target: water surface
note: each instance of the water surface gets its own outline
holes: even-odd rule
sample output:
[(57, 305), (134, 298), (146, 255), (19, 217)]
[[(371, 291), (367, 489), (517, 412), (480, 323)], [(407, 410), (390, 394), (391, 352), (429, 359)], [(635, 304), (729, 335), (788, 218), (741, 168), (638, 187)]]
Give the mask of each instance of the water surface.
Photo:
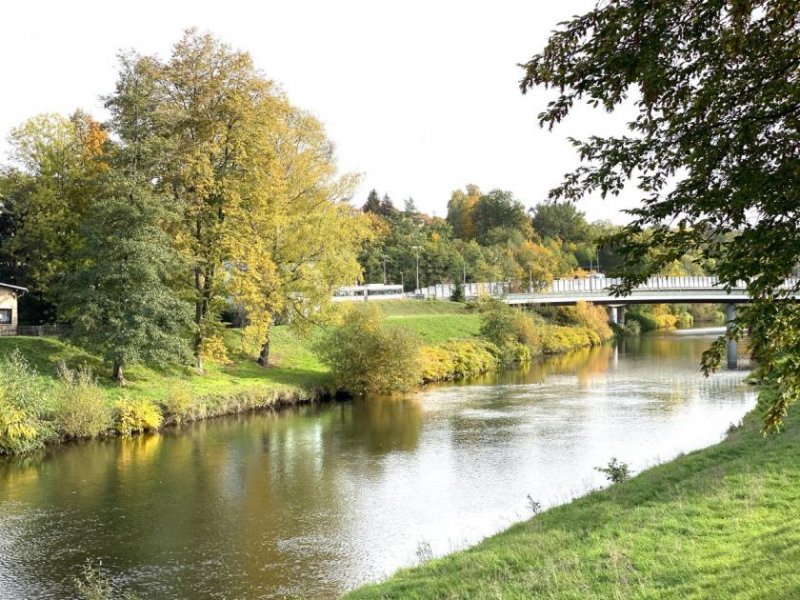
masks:
[(594, 469), (616, 456), (638, 470), (683, 452), (714, 443), (754, 405), (754, 391), (743, 384), (744, 371), (724, 372), (706, 380), (699, 373), (700, 355), (713, 337), (703, 330), (643, 337), (550, 360), (519, 372), (508, 372), (468, 385), (440, 386), (401, 400), (378, 399), (213, 420), (157, 435), (59, 448), (42, 460), (0, 463), (0, 598), (69, 598), (73, 579), (86, 557), (100, 559), (116, 581), (148, 598), (240, 598), (277, 597), (332, 598), (364, 582), (383, 578), (431, 549), (437, 555), (459, 549), (530, 515), (528, 496), (548, 507), (604, 484), (603, 476)]

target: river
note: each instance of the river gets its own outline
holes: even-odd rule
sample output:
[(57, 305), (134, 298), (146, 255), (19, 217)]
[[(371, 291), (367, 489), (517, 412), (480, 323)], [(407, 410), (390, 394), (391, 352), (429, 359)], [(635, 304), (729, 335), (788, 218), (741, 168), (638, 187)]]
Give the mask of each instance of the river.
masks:
[(148, 598), (333, 598), (361, 583), (379, 579), (426, 556), (458, 550), (531, 515), (530, 498), (547, 508), (605, 484), (603, 475), (595, 470), (616, 456), (636, 471), (694, 449), (713, 444), (755, 404), (755, 391), (742, 383), (745, 371), (725, 371), (706, 380), (699, 372), (700, 356), (716, 332), (693, 330), (642, 337), (549, 360), (523, 371), (506, 372), (466, 385), (435, 386), (403, 399), (373, 399), (218, 419), (139, 438), (72, 445), (51, 450), (44, 459), (0, 462), (0, 598), (70, 598), (74, 578), (87, 558), (99, 560), (115, 582)]

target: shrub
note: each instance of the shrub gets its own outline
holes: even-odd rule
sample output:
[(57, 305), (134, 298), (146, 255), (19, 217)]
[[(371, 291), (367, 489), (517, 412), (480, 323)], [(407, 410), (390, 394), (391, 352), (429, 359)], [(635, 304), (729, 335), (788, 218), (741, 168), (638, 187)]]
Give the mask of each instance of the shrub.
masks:
[(55, 410), (55, 419), (58, 430), (64, 438), (89, 438), (96, 437), (108, 431), (113, 425), (112, 413), (103, 393), (89, 370), (85, 367), (77, 370), (68, 369), (63, 363), (59, 367), (59, 373), (61, 385), (59, 391), (60, 397), (56, 403)]
[(601, 340), (606, 340), (613, 337), (613, 331), (609, 325), (606, 310), (602, 307), (585, 302), (578, 302), (575, 306), (569, 307), (565, 307), (558, 309), (556, 319), (559, 324), (566, 325), (570, 325), (585, 328), (597, 334)]
[(168, 421), (179, 425), (184, 422), (195, 420), (204, 416), (203, 406), (193, 397), (190, 386), (188, 384), (181, 382), (171, 386), (165, 399), (160, 402)]
[(635, 320), (627, 320), (622, 328), (623, 334), (627, 336), (637, 336), (641, 334), (641, 326), (639, 322)]
[(141, 432), (157, 430), (161, 425), (163, 420), (162, 415), (158, 407), (150, 401), (145, 399), (139, 399), (131, 400), (126, 398), (116, 401), (114, 408), (114, 427), (118, 434), (125, 436)]
[(631, 475), (629, 466), (625, 463), (620, 461), (615, 457), (612, 457), (606, 467), (595, 467), (596, 470), (605, 474), (608, 481), (612, 483), (618, 483), (629, 479)]
[[(530, 315), (509, 306), (500, 301), (494, 299), (482, 300), (480, 308), (482, 319), (480, 335), (485, 339), (500, 349), (503, 362), (522, 362), (530, 360), (531, 354), (540, 354), (542, 347), (542, 336), (539, 325)], [(521, 350), (522, 345), (527, 350)]]
[(449, 299), (454, 302), (464, 302), (465, 300), (464, 288), (462, 282), (456, 282), (454, 285), (453, 290)]
[(111, 600), (115, 599), (124, 600), (138, 600), (138, 596), (130, 590), (121, 591), (116, 589), (110, 580), (102, 570), (102, 562), (98, 562), (98, 567), (90, 560), (83, 564), (80, 577), (74, 578), (75, 591), (79, 600)]
[(46, 420), (52, 404), (50, 390), (44, 381), (19, 352), (16, 350), (0, 361), (0, 454), (16, 454), (39, 448), (54, 435), (51, 424)]
[(634, 322), (638, 323), (641, 332), (648, 332), (658, 329), (658, 323), (654, 316), (638, 310), (631, 310), (626, 313), (626, 323), (630, 322)]
[(689, 312), (683, 312), (678, 315), (678, 326), (682, 328), (691, 328), (694, 324), (694, 318)]
[(386, 328), (380, 308), (368, 304), (351, 308), (344, 316), (341, 325), (330, 329), (315, 343), (314, 350), (331, 370), (338, 388), (354, 394), (375, 393), (390, 393), (407, 390), (420, 382), (419, 343), (417, 337), (403, 329)]
[(426, 346), (420, 349), (420, 362), (423, 381), (437, 381), (456, 380), (476, 376), (495, 369), (500, 365), (498, 358), (501, 354), (500, 350), (489, 342), (481, 340), (451, 340), (432, 346)]

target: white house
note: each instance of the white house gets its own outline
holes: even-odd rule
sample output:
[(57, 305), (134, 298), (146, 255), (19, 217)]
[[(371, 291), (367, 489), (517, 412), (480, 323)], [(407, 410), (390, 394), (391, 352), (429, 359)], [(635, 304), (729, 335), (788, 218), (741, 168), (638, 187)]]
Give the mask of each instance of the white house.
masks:
[(28, 291), (26, 288), (0, 282), (0, 329), (5, 335), (16, 333), (18, 318), (18, 298)]

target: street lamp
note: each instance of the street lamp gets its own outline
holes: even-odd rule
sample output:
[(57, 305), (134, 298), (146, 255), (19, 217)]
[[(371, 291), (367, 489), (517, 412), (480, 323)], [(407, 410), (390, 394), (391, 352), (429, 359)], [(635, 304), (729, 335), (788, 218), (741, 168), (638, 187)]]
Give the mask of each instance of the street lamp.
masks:
[(412, 249), (416, 251), (416, 292), (420, 292), (419, 273), (419, 252), (423, 247), (416, 245), (411, 247)]

